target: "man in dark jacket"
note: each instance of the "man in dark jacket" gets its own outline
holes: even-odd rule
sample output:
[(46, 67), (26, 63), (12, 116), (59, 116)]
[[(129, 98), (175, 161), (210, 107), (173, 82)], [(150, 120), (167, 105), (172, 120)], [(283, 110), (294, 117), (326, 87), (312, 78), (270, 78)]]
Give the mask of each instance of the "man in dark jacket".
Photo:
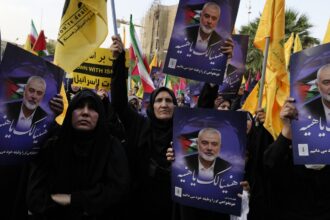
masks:
[(199, 131), (197, 140), (198, 150), (198, 154), (190, 155), (184, 158), (188, 169), (197, 174), (198, 178), (204, 180), (213, 180), (215, 176), (223, 173), (231, 168), (231, 164), (228, 162), (218, 157), (221, 147), (221, 133), (217, 130), (213, 128), (205, 128)]
[(193, 26), (186, 28), (186, 34), (187, 40), (192, 44), (192, 48), (196, 54), (196, 52), (202, 53), (206, 52), (209, 48), (222, 42), (223, 40), (219, 34), (215, 30), (217, 26), (220, 17), (221, 11), (219, 5), (213, 2), (207, 2), (203, 7), (200, 18), (200, 25)]
[(326, 64), (319, 69), (317, 73), (317, 77), (315, 83), (319, 91), (320, 95), (320, 97), (312, 101), (305, 105), (305, 107), (317, 120), (321, 119), (324, 122), (330, 123), (330, 64)]
[(31, 76), (28, 80), (24, 90), (23, 96), (23, 100), (18, 102), (11, 102), (6, 105), (6, 114), (9, 120), (15, 125), (17, 129), (22, 130), (29, 130), (32, 125), (46, 118), (47, 114), (39, 105), (44, 97), (46, 89), (46, 82), (42, 77), (38, 76)]

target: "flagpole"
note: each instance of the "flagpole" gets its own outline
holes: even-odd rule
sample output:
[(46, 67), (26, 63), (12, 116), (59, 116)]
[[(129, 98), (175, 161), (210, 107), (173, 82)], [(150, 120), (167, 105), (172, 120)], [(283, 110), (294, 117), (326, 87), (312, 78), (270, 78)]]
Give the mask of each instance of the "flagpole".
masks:
[[(266, 41), (265, 50), (264, 56), (262, 69), (262, 73), (259, 86), (258, 103), (258, 109), (262, 107), (262, 101), (264, 86), (265, 78), (267, 63), (270, 40), (270, 37), (266, 37)], [(259, 124), (257, 120), (256, 122), (256, 126), (260, 125)]]
[(111, 0), (112, 16), (113, 22), (114, 34), (117, 35), (118, 35), (117, 24), (116, 16), (115, 5), (114, 0)]

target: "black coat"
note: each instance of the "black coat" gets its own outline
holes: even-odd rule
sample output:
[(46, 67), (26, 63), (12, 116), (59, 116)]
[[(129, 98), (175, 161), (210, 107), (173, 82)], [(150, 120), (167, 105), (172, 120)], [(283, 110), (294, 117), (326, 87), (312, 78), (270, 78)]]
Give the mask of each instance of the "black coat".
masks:
[(174, 93), (170, 90), (164, 87), (153, 92), (150, 97), (150, 103), (147, 112), (147, 117), (140, 115), (129, 107), (128, 102), (126, 80), (128, 70), (125, 67), (125, 55), (123, 52), (114, 63), (113, 68), (113, 75), (111, 87), (111, 96), (112, 103), (120, 119), (124, 126), (127, 138), (126, 143), (126, 151), (128, 156), (132, 178), (130, 201), (128, 205), (130, 214), (133, 212), (136, 217), (147, 219), (162, 219), (166, 220), (171, 218), (172, 206), (170, 182), (170, 167), (171, 163), (166, 159), (166, 152), (172, 140), (172, 120), (164, 122), (156, 119), (153, 110), (153, 103), (156, 96), (160, 91), (167, 91), (171, 96), (176, 106), (176, 101)]
[[(22, 102), (23, 101), (18, 101), (20, 102), (13, 102), (6, 104), (6, 114), (8, 118), (10, 121), (14, 120), (14, 124), (17, 124), (18, 118), (20, 113)], [(32, 124), (36, 123), (41, 120), (45, 119), (47, 117), (47, 113), (39, 106), (38, 106), (35, 111), (34, 115), (32, 119)]]
[[(185, 29), (187, 40), (192, 43), (192, 48), (194, 49), (196, 45), (196, 42), (198, 37), (199, 25), (194, 25), (196, 26), (192, 26), (188, 27)], [(208, 42), (208, 48), (220, 43), (222, 44), (223, 42), (223, 40), (221, 36), (214, 31), (211, 34), (211, 35)]]
[(270, 176), (270, 214), (267, 219), (282, 220), (290, 219), (299, 220), (326, 220), (330, 219), (330, 186), (330, 167), (326, 166), (320, 170), (307, 169), (304, 165), (294, 165), (291, 145), (291, 141), (280, 135), (276, 141), (265, 151), (264, 157), (264, 161), (267, 172)]
[[(231, 164), (228, 162), (218, 157), (217, 157), (215, 162), (214, 169), (214, 177), (217, 175), (219, 175), (224, 172), (227, 171), (231, 168)], [(195, 172), (197, 175), (199, 170), (198, 154), (193, 154), (185, 157), (184, 158), (184, 159), (189, 170)]]
[[(117, 216), (117, 207), (124, 199), (129, 190), (129, 173), (127, 160), (124, 150), (118, 140), (111, 136), (107, 128), (103, 104), (100, 99), (94, 92), (88, 90), (84, 90), (76, 95), (70, 103), (64, 122), (57, 135), (49, 139), (40, 152), (36, 160), (31, 163), (27, 193), (27, 202), (29, 210), (36, 216), (40, 216), (44, 219), (112, 219)], [(82, 131), (74, 129), (72, 125), (72, 113), (76, 108), (80, 106), (83, 100), (91, 100), (91, 105), (99, 115), (97, 124), (95, 129), (91, 131)], [(51, 194), (71, 194), (71, 204), (67, 206), (63, 206), (58, 204), (51, 199)]]
[(322, 102), (322, 98), (320, 97), (310, 102), (304, 106), (307, 111), (314, 116), (315, 119), (319, 120), (321, 118), (323, 122), (326, 122), (326, 118), (324, 108)]

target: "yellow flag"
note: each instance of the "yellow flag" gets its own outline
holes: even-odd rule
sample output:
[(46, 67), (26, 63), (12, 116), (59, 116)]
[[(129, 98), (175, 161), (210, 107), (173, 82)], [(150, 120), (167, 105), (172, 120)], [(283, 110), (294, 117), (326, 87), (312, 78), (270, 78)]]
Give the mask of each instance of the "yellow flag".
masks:
[[(252, 90), (249, 95), (246, 99), (242, 107), (242, 109), (243, 109), (250, 112), (250, 113), (254, 115), (257, 108), (258, 102), (259, 84), (258, 82), (255, 87)], [(261, 107), (265, 107), (265, 103), (263, 101), (263, 106)]]
[(243, 75), (241, 84), (242, 85), (240, 86), (245, 85), (246, 81), (245, 76), (244, 78), (244, 73)]
[(70, 73), (89, 57), (93, 54), (94, 50), (102, 44), (108, 34), (107, 15), (107, 9), (106, 0), (66, 0), (61, 21), (55, 52), (54, 63), (63, 68), (66, 72)]
[(294, 32), (293, 34), (292, 32), (290, 37), (285, 44), (285, 53), (286, 69), (288, 66), (290, 61), (291, 51), (293, 45), (294, 39)]
[(157, 54), (157, 51), (154, 55), (152, 60), (149, 66), (150, 72), (152, 68), (153, 67), (158, 67), (158, 63)]
[(30, 37), (28, 34), (26, 41), (24, 45), (24, 49), (36, 55), (37, 55), (37, 51), (36, 53), (33, 49), (32, 50)]
[(143, 85), (141, 84), (140, 83), (139, 88), (136, 94), (137, 97), (143, 99), (144, 93)]
[[(286, 99), (289, 95), (289, 84), (288, 75), (286, 71), (284, 50), (285, 28), (285, 0), (267, 0), (260, 21), (257, 32), (255, 37), (254, 44), (260, 50), (264, 51), (267, 37), (270, 38), (269, 50), (266, 70), (264, 90), (262, 102), (262, 107), (265, 106), (266, 117), (263, 125), (275, 139), (281, 131), (282, 127), (282, 123), (279, 116), (280, 111)], [(249, 96), (246, 101), (247, 103), (242, 108), (253, 113), (256, 111), (256, 106), (251, 106), (255, 109), (250, 109), (251, 102), (257, 103), (257, 98), (255, 95), (256, 91), (253, 92)], [(258, 84), (254, 90), (259, 90), (259, 85)]]
[(329, 19), (327, 30), (322, 43), (325, 44), (330, 42), (330, 21)]
[(295, 39), (294, 44), (293, 54), (294, 53), (301, 51), (303, 49), (302, 46), (299, 35), (297, 32)]
[(130, 81), (131, 85), (130, 83), (130, 88), (134, 88), (136, 84), (134, 80), (132, 78)]
[(58, 116), (57, 116), (55, 120), (56, 120), (56, 122), (60, 125), (62, 125), (63, 122), (67, 111), (68, 106), (68, 102), (65, 91), (63, 82), (60, 90), (60, 93), (63, 98), (63, 102), (64, 108), (63, 113)]

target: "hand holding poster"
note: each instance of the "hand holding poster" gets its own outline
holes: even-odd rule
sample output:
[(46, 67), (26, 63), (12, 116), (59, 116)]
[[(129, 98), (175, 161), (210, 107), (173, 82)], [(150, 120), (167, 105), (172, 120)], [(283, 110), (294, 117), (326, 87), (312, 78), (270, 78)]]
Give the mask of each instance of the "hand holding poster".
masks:
[(290, 68), (291, 78), (291, 95), (296, 101), (296, 107), (299, 112), (299, 119), (292, 121), (293, 146), (294, 160), (295, 164), (330, 164), (330, 149), (329, 145), (330, 139), (330, 69), (330, 44), (326, 44), (304, 50), (291, 56)]
[(227, 56), (223, 53), (222, 48), (225, 44), (226, 39), (230, 37), (235, 22), (239, 4), (239, 0), (219, 0), (215, 1), (195, 0), (190, 0), (186, 1), (180, 1), (173, 29), (169, 47), (164, 67), (164, 73), (207, 82), (221, 84), (226, 67), (227, 61)]
[(242, 189), (240, 185), (244, 174), (245, 158), (246, 132), (246, 113), (230, 111), (222, 111), (202, 109), (175, 108), (174, 120), (173, 140), (175, 156), (175, 160), (172, 167), (172, 194), (174, 201), (186, 205), (218, 212), (240, 215), (241, 209), (241, 199), (237, 194), (242, 193)]
[(1, 65), (0, 83), (1, 87), (0, 94), (0, 160), (2, 164), (16, 163), (30, 159), (33, 155), (37, 154), (42, 143), (46, 138), (54, 122), (55, 113), (49, 108), (49, 102), (55, 95), (59, 93), (63, 77), (64, 71), (53, 64), (45, 60), (11, 44), (7, 44), (3, 59)]
[(242, 80), (243, 75), (245, 71), (245, 67), (248, 47), (248, 42), (249, 36), (247, 35), (233, 35), (234, 47), (233, 56), (230, 61), (230, 63), (227, 68), (226, 74), (222, 85), (220, 86), (219, 91), (222, 94), (227, 94), (232, 96), (236, 95), (240, 87)]

